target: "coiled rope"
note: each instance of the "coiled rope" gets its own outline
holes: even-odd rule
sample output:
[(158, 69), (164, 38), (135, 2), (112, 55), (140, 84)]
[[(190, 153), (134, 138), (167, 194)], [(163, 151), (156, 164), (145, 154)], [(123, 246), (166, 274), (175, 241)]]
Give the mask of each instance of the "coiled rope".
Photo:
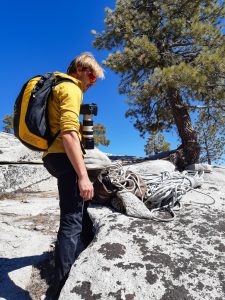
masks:
[(126, 172), (121, 163), (116, 163), (111, 166), (107, 168), (106, 168), (108, 172), (107, 178), (108, 176), (111, 182), (111, 183), (121, 191), (125, 191), (134, 193), (136, 189), (138, 189), (141, 196), (141, 200), (144, 201), (145, 192), (144, 194), (141, 188), (140, 177), (138, 174), (130, 171)]
[[(160, 221), (172, 221), (175, 217), (175, 212), (173, 211), (180, 209), (182, 196), (191, 190), (200, 193), (211, 198), (211, 201), (202, 203), (192, 201), (192, 203), (209, 206), (215, 203), (215, 199), (209, 195), (195, 189), (203, 184), (204, 180), (203, 178), (204, 172), (192, 171), (187, 170), (181, 173), (177, 171), (171, 172), (165, 171), (160, 174), (146, 173), (141, 176), (129, 170), (130, 169), (125, 170), (121, 163), (116, 163), (107, 168), (107, 176), (115, 187), (120, 191), (125, 191), (135, 193), (138, 189), (140, 197), (139, 197), (151, 213), (153, 218)], [(171, 216), (171, 218), (161, 218), (156, 216), (157, 213), (163, 211), (168, 212)], [(141, 186), (141, 181), (145, 183), (145, 189)]]

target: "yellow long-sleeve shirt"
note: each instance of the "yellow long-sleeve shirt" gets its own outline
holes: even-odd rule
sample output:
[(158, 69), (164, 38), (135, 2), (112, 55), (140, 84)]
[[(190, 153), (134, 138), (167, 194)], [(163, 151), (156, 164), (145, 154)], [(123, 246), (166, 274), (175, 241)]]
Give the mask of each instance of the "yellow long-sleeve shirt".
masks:
[[(80, 111), (80, 106), (82, 102), (83, 96), (82, 89), (80, 81), (66, 74), (58, 72), (55, 72), (55, 75), (68, 79), (72, 80), (74, 82), (63, 82), (59, 84), (54, 87), (49, 100), (48, 105), (48, 118), (50, 130), (53, 137), (57, 132), (76, 131), (81, 140), (80, 127), (79, 117)], [(59, 134), (47, 151), (44, 153), (43, 157), (50, 153), (65, 153), (65, 151), (61, 135)]]

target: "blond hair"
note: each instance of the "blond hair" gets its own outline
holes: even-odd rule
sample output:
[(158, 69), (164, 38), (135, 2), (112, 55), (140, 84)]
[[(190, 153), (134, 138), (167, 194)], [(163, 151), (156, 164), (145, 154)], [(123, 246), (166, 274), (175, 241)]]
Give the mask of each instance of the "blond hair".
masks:
[(104, 71), (100, 65), (97, 62), (92, 54), (88, 52), (83, 52), (85, 53), (82, 53), (73, 60), (70, 64), (67, 70), (67, 74), (69, 74), (69, 75), (77, 72), (77, 68), (80, 67), (81, 69), (85, 69), (90, 68), (93, 72), (96, 77), (104, 79)]

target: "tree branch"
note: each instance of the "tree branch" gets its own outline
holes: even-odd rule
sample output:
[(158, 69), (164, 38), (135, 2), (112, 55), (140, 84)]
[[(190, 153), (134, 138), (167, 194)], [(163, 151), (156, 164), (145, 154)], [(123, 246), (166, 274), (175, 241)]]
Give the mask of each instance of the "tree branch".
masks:
[(225, 105), (220, 105), (222, 106), (218, 105), (220, 106), (210, 105), (201, 106), (195, 105), (176, 105), (176, 107), (180, 108), (184, 107), (187, 108), (202, 109), (214, 108), (223, 109), (225, 110)]

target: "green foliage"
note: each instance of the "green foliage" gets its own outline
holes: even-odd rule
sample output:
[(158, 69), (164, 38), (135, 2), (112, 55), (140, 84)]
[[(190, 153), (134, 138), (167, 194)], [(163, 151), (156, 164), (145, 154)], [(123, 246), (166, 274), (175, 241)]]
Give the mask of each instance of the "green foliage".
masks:
[(148, 139), (144, 149), (147, 156), (154, 155), (154, 154), (158, 154), (159, 152), (166, 151), (170, 150), (170, 143), (166, 142), (163, 135), (161, 134), (159, 134), (153, 133)]
[(105, 126), (99, 123), (96, 124), (95, 123), (93, 127), (94, 135), (93, 133), (94, 137), (95, 146), (101, 145), (108, 146), (110, 143), (110, 139), (109, 141), (106, 137), (106, 130)]
[[(121, 81), (119, 87), (119, 93), (127, 94), (129, 108), (125, 116), (131, 118), (142, 137), (147, 133), (169, 131), (176, 125), (183, 144), (190, 145), (194, 140), (197, 147), (196, 137), (189, 119), (189, 114), (201, 106), (224, 108), (225, 92), (225, 47), (224, 24), (225, 8), (224, 1), (216, 0), (206, 1), (184, 0), (117, 0), (114, 10), (106, 8), (105, 29), (102, 33), (95, 33), (94, 46), (98, 49), (107, 49), (111, 52), (103, 63), (121, 76)], [(188, 116), (185, 124), (181, 122), (184, 116)], [(173, 102), (175, 94), (180, 104)], [(183, 115), (179, 120), (179, 114), (178, 107)]]
[(215, 111), (213, 115), (209, 110), (205, 110), (200, 113), (198, 120), (195, 125), (198, 136), (201, 149), (200, 162), (206, 162), (211, 165), (212, 161), (219, 163), (223, 162), (222, 156), (225, 154), (225, 141), (224, 134), (225, 128), (224, 124), (225, 116), (225, 112), (220, 111), (217, 115)]
[(3, 131), (7, 133), (11, 133), (13, 130), (13, 115), (7, 115), (3, 118), (3, 122), (5, 125), (3, 127)]

